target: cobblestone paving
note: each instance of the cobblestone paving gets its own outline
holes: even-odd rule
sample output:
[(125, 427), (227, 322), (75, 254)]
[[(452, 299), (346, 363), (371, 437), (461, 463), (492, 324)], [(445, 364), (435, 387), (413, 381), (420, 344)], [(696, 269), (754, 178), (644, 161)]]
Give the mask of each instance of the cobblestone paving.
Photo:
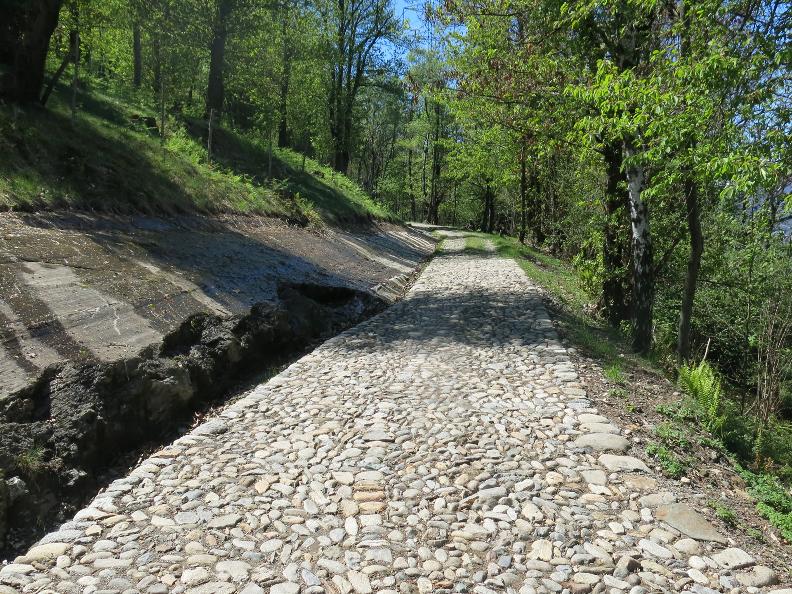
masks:
[(643, 462), (626, 454), (630, 442), (619, 428), (597, 413), (557, 337), (535, 289), (512, 260), (463, 253), (464, 237), (451, 236), (443, 252), (430, 263), (405, 300), (375, 318), (331, 340), (184, 437), (147, 459), (127, 477), (114, 482), (83, 511), (13, 564), (0, 569), (0, 592), (245, 594), (489, 592), (640, 593), (689, 589), (698, 593), (768, 591), (775, 574), (744, 551), (734, 548), (700, 515), (659, 489)]

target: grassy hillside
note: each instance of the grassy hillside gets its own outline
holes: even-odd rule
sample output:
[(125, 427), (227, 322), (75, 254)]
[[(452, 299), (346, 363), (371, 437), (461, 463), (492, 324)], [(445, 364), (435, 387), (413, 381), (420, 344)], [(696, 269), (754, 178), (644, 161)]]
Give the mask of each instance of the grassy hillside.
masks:
[(25, 110), (0, 104), (0, 210), (36, 210), (69, 208), (110, 212), (138, 212), (158, 214), (235, 212), (279, 216), (304, 224), (339, 223), (392, 218), (388, 211), (374, 202), (355, 182), (314, 161), (288, 150), (274, 149), (271, 163), (268, 148), (251, 139), (226, 130), (215, 130), (211, 164), (206, 151), (206, 123), (170, 117), (166, 126), (167, 140), (163, 143), (151, 125), (157, 120), (150, 108), (130, 98), (115, 97), (95, 85), (80, 92), (78, 116), (72, 121), (69, 105), (70, 90), (58, 88), (45, 110), (34, 106)]

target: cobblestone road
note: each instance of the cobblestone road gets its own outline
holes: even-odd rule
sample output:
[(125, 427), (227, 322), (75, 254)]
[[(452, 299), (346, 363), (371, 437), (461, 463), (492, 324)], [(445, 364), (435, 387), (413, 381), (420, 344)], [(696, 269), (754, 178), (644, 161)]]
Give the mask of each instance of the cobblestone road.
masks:
[(744, 551), (735, 548), (700, 515), (659, 488), (643, 462), (627, 454), (630, 444), (620, 428), (598, 415), (554, 331), (535, 288), (512, 260), (463, 253), (464, 238), (452, 236), (419, 278), (406, 299), (375, 318), (331, 340), (184, 437), (147, 459), (127, 477), (114, 482), (82, 512), (0, 573), (0, 592), (250, 594), (467, 592), (606, 592), (638, 594), (655, 591), (733, 592), (768, 591), (775, 575)]

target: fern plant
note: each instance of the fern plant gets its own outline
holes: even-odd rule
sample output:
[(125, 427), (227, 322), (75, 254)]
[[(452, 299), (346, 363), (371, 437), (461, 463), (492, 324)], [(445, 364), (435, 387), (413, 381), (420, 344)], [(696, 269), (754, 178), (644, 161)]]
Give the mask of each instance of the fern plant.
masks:
[(703, 359), (699, 364), (694, 366), (682, 365), (679, 370), (679, 382), (682, 388), (698, 405), (702, 409), (704, 416), (704, 424), (709, 431), (716, 432), (722, 427), (724, 419), (721, 413), (721, 405), (722, 389), (720, 381), (714, 369)]

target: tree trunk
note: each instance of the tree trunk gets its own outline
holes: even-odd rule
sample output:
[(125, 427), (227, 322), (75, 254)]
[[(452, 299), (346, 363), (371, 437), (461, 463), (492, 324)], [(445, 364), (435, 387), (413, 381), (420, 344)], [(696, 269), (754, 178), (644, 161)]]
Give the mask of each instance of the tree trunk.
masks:
[(529, 184), (532, 196), (531, 205), (530, 225), (534, 238), (535, 245), (539, 246), (543, 244), (546, 237), (542, 226), (541, 205), (541, 188), (538, 176), (534, 168), (530, 176)]
[(603, 237), (603, 256), (604, 274), (602, 292), (605, 318), (612, 327), (618, 327), (622, 320), (626, 319), (626, 296), (623, 276), (621, 270), (623, 263), (622, 237), (620, 232), (622, 228), (621, 219), (624, 215), (623, 209), (627, 196), (619, 187), (623, 177), (622, 170), (622, 149), (615, 143), (606, 143), (603, 149), (603, 153), (606, 165), (607, 183), (605, 194), (605, 221)]
[(422, 198), (425, 203), (427, 202), (428, 192), (428, 187), (427, 183), (428, 179), (427, 172), (427, 166), (429, 154), (429, 141), (430, 137), (428, 131), (424, 141), (424, 142), (421, 178)]
[(489, 185), (487, 184), (484, 191), (484, 195), (482, 216), (480, 228), (481, 232), (487, 232), (488, 227), (489, 215)]
[(680, 312), (677, 351), (680, 362), (687, 360), (690, 356), (691, 336), (691, 321), (699, 271), (704, 248), (704, 241), (701, 226), (698, 198), (698, 189), (695, 182), (692, 178), (692, 173), (687, 170), (685, 184), (685, 199), (687, 214), (687, 222), (690, 235), (690, 253), (688, 258), (687, 271)]
[(213, 108), (219, 119), (223, 111), (224, 99), (224, 73), (225, 49), (227, 37), (228, 19), (232, 9), (232, 0), (217, 0), (217, 13), (214, 20), (211, 48), (205, 112), (206, 118)]
[(458, 207), (457, 190), (457, 186), (455, 182), (452, 189), (452, 201), (453, 205), (452, 214), (452, 226), (456, 228), (457, 222), (457, 211)]
[(351, 160), (351, 140), (353, 124), (352, 104), (342, 106), (342, 112), (340, 115), (340, 135), (334, 139), (334, 153), (333, 166), (335, 170), (343, 174), (347, 174)]
[(494, 193), (488, 184), (489, 204), (489, 217), (488, 228), (487, 232), (492, 233), (495, 231), (496, 219), (495, 198)]
[(140, 88), (142, 81), (142, 51), (141, 28), (139, 22), (135, 22), (133, 26), (133, 85), (136, 89)]
[(520, 153), (520, 206), (521, 210), (520, 217), (520, 227), (519, 240), (521, 244), (525, 244), (526, 234), (526, 205), (527, 183), (526, 160), (526, 148), (524, 143)]
[(416, 204), (415, 195), (413, 190), (412, 173), (412, 163), (413, 151), (411, 147), (408, 151), (408, 160), (407, 164), (408, 172), (407, 177), (408, 197), (410, 202), (411, 216), (411, 221), (415, 222), (417, 219)]
[(441, 148), (439, 143), (441, 132), (441, 121), (442, 110), (440, 104), (436, 103), (434, 108), (436, 117), (434, 137), (434, 141), (432, 147), (432, 159), (429, 210), (428, 222), (434, 224), (438, 224), (438, 213), (440, 201), (438, 187), (442, 164)]
[(71, 113), (72, 123), (74, 123), (76, 117), (79, 76), (80, 52), (79, 16), (75, 11), (75, 20), (77, 28), (74, 46), (74, 56), (73, 73), (72, 86), (71, 109)]
[[(642, 197), (642, 190), (645, 172), (642, 166), (633, 162), (626, 168), (626, 173), (631, 220), (633, 261), (633, 348), (640, 353), (646, 353), (650, 350), (652, 341), (654, 289), (653, 251), (650, 232), (648, 208)], [(624, 142), (624, 158), (629, 159), (635, 157), (636, 151), (631, 142)]]
[(291, 68), (291, 57), (290, 32), (288, 31), (289, 17), (289, 6), (287, 1), (283, 6), (282, 25), (282, 40), (283, 44), (282, 53), (282, 72), (280, 88), (279, 120), (278, 137), (278, 147), (283, 148), (288, 147), (290, 143), (287, 119), (287, 102), (290, 84)]
[(152, 86), (153, 91), (157, 97), (161, 91), (162, 75), (162, 45), (160, 35), (162, 34), (158, 33), (154, 37), (154, 62)]
[(27, 2), (0, 2), (0, 98), (20, 103), (31, 103), (39, 100), (43, 81), (50, 38), (57, 25), (60, 9), (64, 0), (38, 0)]
[(166, 137), (166, 111), (165, 106), (166, 102), (165, 93), (165, 79), (164, 74), (161, 74), (160, 79), (159, 100), (160, 98), (160, 139), (163, 144)]
[[(680, 312), (677, 348), (678, 361), (682, 362), (690, 358), (691, 342), (691, 323), (697, 283), (704, 247), (704, 240), (701, 227), (698, 188), (692, 167), (688, 165), (683, 167), (683, 184), (687, 216), (687, 221), (690, 238), (690, 252), (688, 258), (687, 271)], [(688, 13), (686, 4), (683, 0), (679, 6), (679, 15), (683, 25), (680, 37), (680, 47), (682, 57), (689, 58), (691, 54), (690, 16)], [(694, 139), (686, 143), (687, 154), (685, 158), (692, 158), (692, 150), (695, 146)]]
[(45, 106), (55, 86), (65, 70), (68, 64), (75, 61), (75, 57), (77, 50), (78, 37), (77, 36), (77, 31), (70, 31), (70, 37), (69, 52), (64, 56), (57, 70), (48, 83), (42, 95), (40, 102), (42, 106)]
[(482, 219), (481, 232), (492, 233), (495, 223), (495, 212), (494, 195), (492, 191), (491, 183), (488, 179), (486, 182), (484, 194), (484, 207), (482, 215)]

